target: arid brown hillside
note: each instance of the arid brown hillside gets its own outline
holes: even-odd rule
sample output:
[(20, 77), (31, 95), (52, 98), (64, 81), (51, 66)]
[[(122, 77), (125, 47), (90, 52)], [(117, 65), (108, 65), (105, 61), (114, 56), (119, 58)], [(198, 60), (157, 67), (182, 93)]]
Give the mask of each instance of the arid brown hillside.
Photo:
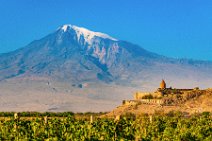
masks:
[(106, 115), (110, 117), (114, 116), (121, 115), (128, 113), (132, 113), (137, 115), (140, 114), (146, 113), (151, 114), (159, 112), (162, 113), (168, 113), (172, 111), (178, 111), (190, 114), (194, 113), (211, 112), (212, 112), (212, 89), (208, 89), (204, 90), (199, 90), (192, 92), (194, 93), (189, 93), (178, 96), (178, 99), (176, 95), (174, 95), (161, 98), (164, 99), (172, 101), (173, 102), (169, 105), (148, 104), (144, 104), (140, 103), (133, 105), (122, 105), (118, 107), (109, 113), (109, 114)]

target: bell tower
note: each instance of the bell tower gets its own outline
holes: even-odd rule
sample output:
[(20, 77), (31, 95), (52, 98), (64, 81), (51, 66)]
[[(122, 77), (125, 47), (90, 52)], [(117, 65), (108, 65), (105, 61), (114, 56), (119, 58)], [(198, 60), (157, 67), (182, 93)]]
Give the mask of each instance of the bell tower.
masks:
[(166, 84), (164, 80), (162, 78), (162, 80), (160, 84), (160, 89), (164, 90), (165, 88), (166, 90)]

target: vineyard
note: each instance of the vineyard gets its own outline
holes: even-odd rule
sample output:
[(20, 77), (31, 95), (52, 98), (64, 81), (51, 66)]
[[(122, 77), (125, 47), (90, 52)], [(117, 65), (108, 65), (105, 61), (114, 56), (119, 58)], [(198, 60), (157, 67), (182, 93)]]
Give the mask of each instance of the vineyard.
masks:
[(149, 115), (145, 114), (137, 116), (132, 114), (127, 114), (117, 118), (104, 118), (97, 116), (88, 116), (89, 118), (82, 118), (84, 119), (77, 118), (72, 114), (67, 114), (64, 116), (58, 116), (54, 115), (51, 117), (40, 115), (36, 117), (16, 117), (8, 115), (7, 117), (0, 117), (0, 140), (51, 140), (55, 141), (59, 140), (86, 141), (90, 140), (95, 141), (100, 140), (109, 141), (118, 140), (126, 141), (124, 140), (161, 141), (170, 141), (174, 140), (185, 141), (212, 141), (212, 121), (210, 113), (204, 113), (202, 114), (197, 114), (186, 117), (181, 114), (161, 115), (153, 114), (155, 115)]

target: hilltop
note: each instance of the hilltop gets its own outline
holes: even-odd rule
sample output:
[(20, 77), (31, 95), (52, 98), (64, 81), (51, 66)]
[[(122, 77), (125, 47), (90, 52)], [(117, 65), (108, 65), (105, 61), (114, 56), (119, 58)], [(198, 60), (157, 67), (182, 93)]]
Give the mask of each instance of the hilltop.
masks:
[[(212, 112), (212, 89), (210, 88), (202, 90), (198, 89), (200, 88), (189, 89), (163, 88), (164, 87), (157, 89), (155, 92), (151, 93), (145, 93), (139, 92), (141, 93), (135, 93), (134, 98), (133, 100), (123, 100), (123, 102), (121, 106), (119, 106), (107, 115), (108, 117), (112, 116), (123, 115), (128, 113), (132, 113), (137, 115), (142, 114), (167, 113), (176, 112), (178, 111), (186, 114), (190, 114), (206, 112)], [(157, 94), (160, 93), (160, 95)]]

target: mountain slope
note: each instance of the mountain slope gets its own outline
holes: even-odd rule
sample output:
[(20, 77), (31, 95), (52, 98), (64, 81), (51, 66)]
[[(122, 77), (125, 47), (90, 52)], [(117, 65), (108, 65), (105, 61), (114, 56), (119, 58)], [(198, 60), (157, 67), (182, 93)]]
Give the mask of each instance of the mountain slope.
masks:
[[(91, 31), (86, 29), (71, 25), (63, 25), (55, 32), (39, 40), (34, 41), (25, 47), (10, 53), (4, 54), (0, 56), (0, 80), (21, 76), (29, 76), (33, 75), (53, 78), (61, 80), (74, 81), (96, 81), (101, 80), (106, 82), (110, 82), (116, 80), (127, 80), (137, 78), (139, 73), (147, 71), (151, 74), (164, 74), (162, 77), (168, 76), (175, 69), (181, 68), (183, 70), (177, 73), (178, 75), (186, 73), (186, 71), (195, 69), (196, 70), (207, 76), (212, 67), (211, 62), (199, 62), (184, 60), (177, 60), (164, 57), (147, 51), (136, 45), (124, 41), (120, 41), (105, 34)], [(158, 70), (158, 72), (154, 71)]]
[[(34, 41), (25, 47), (12, 52), (0, 55), (0, 95), (6, 102), (0, 107), (7, 108), (7, 103), (14, 103), (13, 107), (17, 108), (16, 98), (18, 93), (24, 104), (33, 102), (33, 94), (37, 98), (37, 94), (40, 93), (40, 98), (32, 103), (38, 105), (44, 103), (43, 99), (49, 97), (47, 104), (47, 110), (58, 101), (63, 101), (60, 105), (60, 111), (69, 107), (73, 107), (69, 110), (74, 110), (73, 105), (77, 105), (79, 111), (96, 111), (103, 107), (106, 109), (119, 105), (122, 99), (130, 98), (134, 91), (147, 90), (152, 90), (158, 87), (158, 83), (164, 78), (168, 85), (180, 88), (199, 87), (204, 88), (211, 87), (212, 79), (212, 62), (190, 60), (184, 59), (176, 59), (170, 58), (153, 53), (146, 50), (137, 45), (116, 39), (106, 34), (98, 32), (94, 32), (87, 29), (71, 25), (63, 25), (54, 32), (39, 40)], [(97, 102), (95, 107), (87, 109), (86, 104), (94, 105)], [(61, 94), (61, 98), (53, 94)], [(64, 102), (70, 103), (65, 105), (64, 109)], [(28, 97), (32, 101), (27, 101)], [(103, 101), (98, 103), (96, 100)], [(78, 104), (75, 103), (78, 98)], [(20, 109), (23, 108), (20, 103)], [(40, 103), (35, 102), (40, 100)]]
[[(40, 40), (32, 42), (26, 47), (10, 53), (0, 56), (0, 66), (1, 74), (1, 79), (9, 78), (21, 75), (30, 75), (34, 74), (39, 75), (43, 75), (53, 77), (57, 77), (63, 79), (72, 79), (76, 80), (91, 79), (98, 80), (96, 79), (110, 80), (113, 78), (118, 77), (120, 72), (123, 68), (127, 68), (130, 61), (134, 60), (138, 56), (148, 57), (150, 58), (154, 55), (138, 47), (125, 42), (121, 42), (105, 34), (90, 31), (86, 29), (74, 26), (68, 25), (64, 25), (55, 32), (47, 36)], [(87, 78), (82, 75), (91, 76), (91, 78)], [(80, 78), (79, 74), (83, 76)], [(73, 78), (74, 75), (77, 78)], [(129, 45), (132, 47), (131, 49)]]

